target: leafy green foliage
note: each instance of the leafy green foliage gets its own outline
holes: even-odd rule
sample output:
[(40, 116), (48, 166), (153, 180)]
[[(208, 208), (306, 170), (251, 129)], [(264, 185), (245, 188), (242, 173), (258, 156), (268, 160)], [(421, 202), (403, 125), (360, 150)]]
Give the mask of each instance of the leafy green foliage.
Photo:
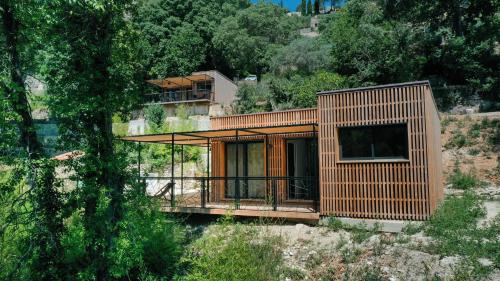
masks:
[(12, 110), (8, 102), (5, 97), (5, 93), (0, 89), (0, 163), (10, 163), (14, 160), (17, 155), (16, 150), (18, 142), (15, 140), (19, 140), (19, 133), (15, 125), (15, 122), (18, 121), (18, 117)]
[(384, 18), (384, 11), (375, 1), (365, 0), (357, 0), (347, 2), (344, 13), (340, 13), (325, 32), (327, 37), (332, 44), (332, 64), (335, 71), (342, 75), (346, 75), (358, 83), (365, 84), (380, 84), (415, 80), (419, 73), (420, 58), (415, 53), (413, 43), (417, 40), (415, 31), (405, 24), (396, 21), (391, 22)]
[(270, 69), (274, 74), (289, 77), (294, 74), (305, 75), (311, 75), (315, 72), (330, 67), (330, 59), (331, 45), (324, 40), (317, 38), (302, 37), (294, 40), (287, 45), (277, 50), (276, 54), (272, 58)]
[(496, 267), (500, 267), (500, 259), (498, 255), (498, 249), (500, 245), (498, 234), (500, 230), (500, 216), (498, 216), (486, 226), (480, 227), (477, 224), (477, 220), (485, 216), (485, 211), (479, 198), (472, 192), (468, 191), (461, 197), (451, 197), (446, 199), (431, 218), (424, 226), (424, 231), (429, 235), (435, 238), (437, 242), (429, 249), (442, 255), (462, 255), (468, 257), (469, 260), (474, 260), (480, 257), (488, 258), (494, 262)]
[(452, 187), (456, 189), (460, 189), (465, 190), (476, 187), (479, 185), (479, 181), (473, 171), (466, 172), (462, 172), (459, 168), (455, 168), (453, 172), (448, 179), (448, 182), (451, 183)]
[(202, 67), (209, 69), (219, 69), (229, 76), (233, 74), (225, 58), (220, 55), (220, 50), (216, 48), (212, 42), (212, 38), (222, 19), (235, 14), (237, 10), (248, 7), (250, 3), (246, 0), (213, 1), (195, 0), (160, 0), (158, 1), (141, 1), (137, 8), (137, 12), (132, 14), (133, 21), (140, 31), (142, 36), (141, 41), (143, 48), (143, 62), (146, 67), (144, 75), (157, 78), (169, 75), (182, 75)]
[(150, 105), (145, 108), (144, 111), (145, 118), (148, 122), (148, 124), (153, 132), (159, 132), (160, 128), (162, 128), (164, 124), (166, 116), (165, 108), (160, 104), (153, 104), (155, 105)]
[(174, 30), (169, 38), (162, 39), (159, 44), (157, 52), (163, 54), (155, 63), (155, 65), (151, 68), (150, 73), (153, 77), (166, 77), (180, 75), (187, 75), (196, 70), (198, 66), (202, 65), (204, 63), (206, 54), (206, 44), (200, 34), (196, 31), (194, 26), (188, 23), (186, 23), (174, 29)]
[(499, 68), (500, 54), (496, 50), (500, 35), (500, 21), (498, 21), (498, 12), (500, 8), (500, 3), (494, 0), (478, 1), (441, 1), (417, 1), (402, 3), (398, 1), (384, 1), (385, 17), (405, 22), (415, 26), (425, 26), (424, 33), (421, 39), (421, 43), (425, 48), (425, 61), (422, 76), (427, 77), (436, 77), (439, 84), (446, 83), (452, 85), (466, 85), (475, 89), (484, 98), (498, 101), (500, 82)]
[(200, 239), (195, 241), (189, 248), (181, 260), (183, 265), (186, 269), (186, 274), (177, 278), (176, 280), (243, 280), (278, 280), (281, 271), (282, 263), (282, 258), (280, 248), (281, 242), (279, 237), (274, 236), (258, 235), (255, 228), (248, 227), (237, 224), (231, 227), (225, 223), (214, 227), (212, 235), (205, 235)]
[(278, 47), (288, 44), (291, 40), (295, 39), (298, 35), (295, 31), (300, 28), (301, 22), (294, 17), (289, 17), (285, 15), (285, 10), (275, 5), (259, 2), (258, 4), (250, 6), (249, 8), (237, 11), (235, 15), (223, 19), (220, 25), (215, 32), (212, 41), (214, 46), (226, 60), (231, 68), (241, 75), (245, 75), (248, 73), (255, 73), (259, 78), (268, 68), (272, 55)]
[[(159, 211), (159, 204), (142, 194), (138, 191), (130, 193), (126, 204), (124, 217), (120, 222), (120, 235), (114, 239), (115, 247), (108, 254), (112, 262), (110, 269), (111, 275), (116, 279), (128, 278), (134, 280), (142, 280), (147, 277), (157, 280), (164, 278), (171, 279), (176, 269), (176, 264), (182, 253), (184, 241), (184, 231), (180, 224), (172, 218), (166, 216)], [(64, 265), (68, 273), (67, 279), (74, 279), (70, 276), (78, 275), (78, 280), (86, 280), (92, 277), (92, 272), (81, 269), (81, 264), (85, 259), (87, 247), (91, 246), (84, 224), (84, 217), (82, 212), (75, 212), (66, 222), (67, 230), (63, 238), (64, 255), (65, 259)]]
[(451, 136), (447, 143), (445, 144), (445, 148), (448, 149), (455, 148), (459, 149), (463, 147), (468, 146), (470, 143), (469, 139), (462, 133), (460, 129), (457, 129), (453, 131)]
[(270, 90), (266, 83), (259, 83), (254, 85), (252, 84), (244, 84), (239, 87), (237, 94), (237, 101), (235, 107), (236, 112), (243, 113), (265, 112), (270, 110), (268, 100), (271, 94)]
[(322, 91), (330, 90), (334, 90), (346, 87), (347, 84), (345, 78), (337, 74), (323, 71), (319, 71), (309, 78), (305, 80), (296, 87), (295, 93), (292, 98), (293, 104), (298, 107), (312, 107), (316, 106), (316, 93)]

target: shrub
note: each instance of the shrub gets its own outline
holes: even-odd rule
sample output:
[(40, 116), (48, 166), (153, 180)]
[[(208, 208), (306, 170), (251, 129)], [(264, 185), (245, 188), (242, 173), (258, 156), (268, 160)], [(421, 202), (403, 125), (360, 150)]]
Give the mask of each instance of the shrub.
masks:
[(304, 280), (305, 276), (304, 272), (298, 268), (286, 267), (283, 270), (281, 275), (286, 278), (284, 279), (287, 280), (295, 280), (299, 281), (300, 280)]
[(479, 155), (480, 151), (479, 149), (475, 148), (470, 148), (468, 151), (469, 155), (474, 156), (475, 156)]
[(409, 223), (405, 223), (404, 228), (403, 226), (402, 232), (406, 234), (411, 235), (415, 234), (421, 231), (422, 230), (422, 226), (420, 224), (412, 222), (407, 222)]
[(329, 217), (327, 221), (327, 227), (335, 231), (337, 231), (343, 228), (344, 226), (342, 222), (338, 219), (334, 217)]
[[(173, 219), (160, 212), (159, 204), (147, 197), (138, 190), (128, 194), (124, 208), (125, 212), (123, 220), (119, 224), (119, 236), (115, 239), (113, 248), (107, 253), (113, 262), (110, 271), (113, 277), (118, 280), (159, 280), (163, 278), (172, 279), (176, 270), (177, 262), (182, 254), (185, 236), (183, 227)], [(65, 252), (65, 267), (68, 274), (66, 279), (73, 280), (75, 275), (84, 280), (90, 280), (92, 276), (92, 269), (83, 267), (85, 255), (85, 249), (89, 244), (83, 223), (82, 214), (76, 211), (66, 222), (66, 231), (63, 237), (62, 242)]]
[(425, 232), (430, 235), (437, 237), (445, 237), (455, 232), (463, 230), (475, 225), (478, 218), (482, 217), (485, 213), (477, 196), (471, 192), (465, 192), (463, 197), (452, 197), (445, 200), (443, 204), (439, 207), (429, 221), (425, 224)]
[(455, 168), (453, 173), (448, 180), (450, 184), (451, 182), (452, 187), (456, 189), (460, 189), (464, 190), (475, 187), (479, 184), (479, 181), (473, 171), (466, 172), (466, 173), (462, 172), (459, 168)]
[(281, 272), (283, 272), (281, 250), (282, 242), (280, 237), (274, 236), (262, 236), (258, 234), (256, 228), (244, 226), (237, 224), (232, 227), (227, 224), (220, 224), (215, 226), (210, 232), (194, 242), (181, 260), (182, 270), (175, 280), (188, 280), (192, 281), (199, 280), (217, 281), (222, 280), (232, 280), (236, 281), (241, 280), (278, 280)]
[(464, 256), (469, 260), (476, 260), (481, 257), (487, 258), (493, 261), (496, 267), (500, 267), (500, 257), (498, 250), (500, 247), (500, 240), (498, 236), (500, 229), (500, 216), (498, 216), (486, 226), (478, 227), (477, 223), (478, 219), (484, 217), (485, 213), (481, 200), (472, 192), (466, 191), (462, 197), (452, 197), (445, 200), (436, 211), (429, 221), (424, 224), (424, 231), (435, 239), (435, 242), (429, 250), (444, 255), (460, 255)]
[(474, 139), (475, 139), (479, 138), (481, 131), (481, 124), (479, 123), (475, 123), (471, 125), (468, 132), (468, 136)]
[(451, 137), (448, 142), (445, 146), (445, 148), (449, 149), (452, 148), (461, 148), (465, 146), (469, 143), (466, 137), (461, 131), (457, 129), (458, 130), (454, 130)]
[(342, 223), (343, 222), (334, 217), (330, 217), (327, 222), (327, 227), (335, 231), (342, 229), (349, 231), (352, 235), (353, 240), (358, 243), (362, 242), (368, 238), (373, 235), (379, 230), (380, 226), (376, 224), (373, 228), (369, 228), (364, 224), (355, 224), (351, 225)]
[(145, 108), (144, 115), (145, 113), (145, 119), (147, 120), (149, 125), (151, 126), (153, 130), (161, 128), (166, 117), (166, 115), (165, 110), (163, 106), (158, 104), (153, 104), (155, 105), (149, 105), (149, 106)]

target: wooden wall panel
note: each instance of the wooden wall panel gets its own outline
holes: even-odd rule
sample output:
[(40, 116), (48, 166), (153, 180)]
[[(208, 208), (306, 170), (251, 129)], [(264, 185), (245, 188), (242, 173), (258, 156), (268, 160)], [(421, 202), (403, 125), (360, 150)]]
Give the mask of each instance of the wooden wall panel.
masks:
[[(211, 129), (222, 129), (243, 128), (273, 126), (318, 123), (317, 110), (314, 108), (302, 109), (260, 113), (235, 115), (211, 118)], [(286, 162), (285, 139), (292, 137), (311, 137), (312, 133), (304, 133), (300, 134), (291, 134), (273, 135), (269, 136), (269, 150), (268, 154), (269, 160), (269, 176), (286, 176)], [(228, 138), (212, 143), (211, 147), (212, 153), (212, 176), (216, 177), (220, 176), (224, 176), (224, 166), (225, 162), (224, 149), (224, 142), (231, 141), (235, 139)], [(220, 200), (224, 199), (224, 189), (223, 182), (214, 183), (213, 189), (218, 189), (213, 195), (213, 200)], [(278, 198), (281, 205), (286, 198), (286, 187), (284, 181), (280, 181), (278, 185)], [(260, 137), (252, 137), (240, 138), (241, 141), (247, 140), (264, 139), (261, 135)]]
[(219, 117), (215, 117), (211, 118), (211, 128), (215, 130), (222, 129), (257, 127), (274, 126), (297, 124), (303, 124), (318, 123), (317, 108), (310, 108), (308, 109), (302, 109), (282, 111), (248, 114), (234, 115)]
[[(428, 83), (414, 83), (416, 84), (392, 85), (385, 88), (377, 87), (322, 94), (318, 96), (320, 169), (320, 203), (321, 215), (330, 215), (365, 218), (422, 220), (428, 218), (442, 197), (441, 174), (441, 149), (439, 139), (439, 119)], [(387, 124), (406, 123), (408, 129), (409, 161), (357, 161), (353, 162), (339, 161), (337, 133), (338, 126), (347, 126)]]

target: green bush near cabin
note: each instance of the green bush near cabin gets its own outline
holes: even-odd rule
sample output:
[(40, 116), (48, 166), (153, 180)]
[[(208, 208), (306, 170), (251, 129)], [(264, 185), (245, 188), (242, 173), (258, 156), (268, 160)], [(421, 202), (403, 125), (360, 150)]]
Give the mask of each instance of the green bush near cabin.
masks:
[(500, 233), (500, 216), (498, 216), (484, 226), (478, 226), (477, 221), (485, 216), (485, 210), (479, 197), (472, 192), (466, 191), (462, 197), (451, 197), (446, 199), (436, 211), (429, 221), (424, 224), (424, 230), (426, 234), (434, 238), (435, 242), (427, 249), (431, 252), (445, 256), (450, 256), (457, 255), (464, 256), (468, 262), (475, 266), (474, 273), (480, 277), (487, 273), (487, 268), (477, 264), (477, 258), (486, 258), (490, 260), (494, 263), (494, 267), (500, 268), (500, 238), (497, 233)]
[(480, 184), (480, 182), (473, 171), (463, 172), (458, 168), (455, 168), (453, 172), (450, 176), (448, 180), (454, 189), (459, 189), (464, 190), (476, 187)]
[(258, 230), (254, 227), (237, 224), (222, 223), (215, 226), (201, 238), (193, 242), (184, 255), (181, 260), (181, 273), (174, 280), (181, 281), (214, 281), (225, 280), (244, 281), (279, 280), (281, 272), (288, 272), (283, 267), (283, 263), (281, 249), (282, 242), (280, 237), (274, 236), (259, 235)]

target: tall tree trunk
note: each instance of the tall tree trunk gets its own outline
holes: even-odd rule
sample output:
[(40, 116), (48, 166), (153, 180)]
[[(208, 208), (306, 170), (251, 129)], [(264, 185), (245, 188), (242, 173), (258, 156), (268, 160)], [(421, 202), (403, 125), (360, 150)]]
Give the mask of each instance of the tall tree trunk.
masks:
[(41, 150), (37, 138), (35, 128), (31, 115), (30, 109), (26, 94), (25, 85), (24, 86), (25, 77), (22, 72), (20, 58), (18, 50), (19, 24), (14, 17), (13, 9), (7, 1), (2, 0), (1, 7), (2, 19), (7, 51), (9, 58), (9, 68), (10, 76), (13, 86), (3, 85), (4, 89), (7, 94), (8, 99), (15, 112), (21, 117), (21, 123), (19, 127), (21, 138), (21, 146), (25, 149), (29, 158), (39, 158)]
[(119, 235), (119, 229), (118, 222), (123, 218), (123, 192), (125, 184), (123, 175), (115, 164), (116, 160), (113, 141), (114, 137), (112, 131), (112, 113), (107, 106), (111, 99), (109, 82), (110, 76), (108, 69), (111, 65), (113, 29), (111, 23), (113, 15), (110, 10), (104, 17), (94, 19), (99, 25), (95, 44), (99, 44), (99, 50), (93, 58), (93, 69), (98, 73), (93, 82), (93, 92), (101, 103), (93, 116), (86, 121), (88, 128), (95, 128), (86, 136), (89, 146), (90, 156), (93, 161), (92, 165), (99, 169), (83, 176), (90, 180), (97, 180), (98, 187), (107, 189), (106, 195), (109, 200), (109, 204), (106, 209), (103, 225), (94, 225), (100, 219), (95, 216), (99, 204), (98, 199), (99, 190), (89, 190), (85, 204), (85, 214), (86, 228), (95, 234), (88, 249), (90, 258), (96, 267), (96, 280), (110, 280), (109, 268), (112, 262), (102, 254), (109, 252), (114, 247), (113, 242)]
[(34, 248), (33, 253), (38, 253), (32, 264), (32, 280), (59, 280), (61, 277), (59, 273), (61, 253), (60, 239), (63, 229), (63, 224), (60, 215), (61, 206), (57, 190), (54, 187), (54, 164), (43, 158), (43, 150), (38, 140), (35, 125), (33, 121), (25, 87), (25, 80), (26, 76), (23, 71), (19, 50), (20, 24), (16, 18), (14, 8), (7, 0), (1, 0), (0, 9), (8, 59), (8, 63), (11, 85), (1, 85), (14, 112), (19, 115), (21, 121), (19, 125), (20, 139), (20, 144), (25, 151), (30, 164), (28, 168), (29, 187), (32, 191), (33, 216), (35, 221), (35, 232), (31, 237)]

